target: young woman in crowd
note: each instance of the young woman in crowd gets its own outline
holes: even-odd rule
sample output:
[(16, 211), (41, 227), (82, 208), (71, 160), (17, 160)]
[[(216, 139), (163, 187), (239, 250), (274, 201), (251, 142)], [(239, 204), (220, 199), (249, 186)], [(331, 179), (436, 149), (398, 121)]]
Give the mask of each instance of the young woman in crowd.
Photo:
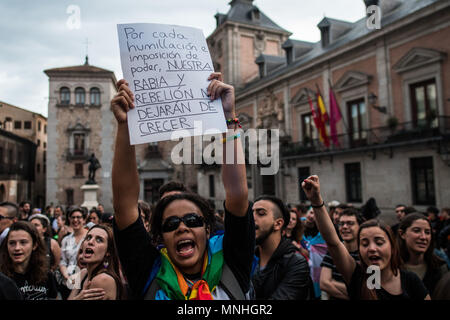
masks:
[(39, 214), (35, 214), (30, 217), (29, 220), (37, 229), (46, 246), (47, 250), (47, 255), (51, 271), (58, 270), (61, 257), (61, 249), (58, 242), (52, 238), (51, 234), (51, 230), (50, 221), (45, 215)]
[(61, 215), (56, 218), (58, 229), (56, 238), (61, 247), (62, 241), (67, 235), (68, 235), (73, 232), (72, 228), (68, 225), (66, 223), (66, 219), (67, 219), (65, 215)]
[[(74, 208), (69, 212), (68, 219), (69, 217), (70, 226), (73, 232), (63, 238), (62, 242), (61, 249), (60, 273), (66, 281), (70, 276), (76, 272), (77, 260), (77, 254), (80, 247), (81, 243), (85, 236), (87, 232), (85, 225), (86, 219), (86, 215), (85, 211), (80, 208)], [(70, 290), (61, 289), (64, 300), (70, 294)]]
[(81, 254), (78, 260), (80, 266), (85, 266), (80, 275), (81, 284), (79, 289), (73, 289), (67, 300), (119, 300), (124, 298), (124, 288), (120, 277), (119, 262), (114, 242), (112, 229), (108, 226), (102, 225), (94, 225), (88, 232), (80, 248)]
[(431, 295), (432, 295), (437, 284), (440, 279), (448, 270), (446, 263), (434, 254), (434, 238), (431, 224), (425, 215), (418, 213), (414, 213), (404, 217), (399, 226), (398, 233), (398, 239), (400, 254), (407, 270), (414, 272), (421, 279)]
[(87, 220), (89, 221), (87, 222), (92, 222), (93, 224), (97, 224), (101, 223), (101, 215), (100, 211), (97, 210), (93, 208), (94, 209), (91, 209)]
[(2, 243), (0, 250), (0, 271), (10, 278), (14, 280), (22, 295), (25, 300), (45, 300), (57, 298), (57, 293), (56, 282), (52, 273), (50, 272), (45, 243), (35, 227), (30, 222), (20, 221), (11, 225), (8, 235)]
[[(132, 93), (123, 79), (116, 84), (120, 91), (110, 103), (118, 124), (112, 174), (113, 200), (115, 215), (115, 227), (114, 234), (124, 272), (135, 296), (148, 299), (167, 299), (196, 300), (244, 298), (250, 289), (250, 275), (255, 245), (255, 233), (253, 215), (248, 200), (245, 163), (240, 164), (243, 157), (242, 144), (236, 132), (229, 132), (223, 138), (223, 160), (233, 150), (233, 156), (222, 164), (222, 176), (225, 192), (225, 234), (210, 238), (214, 214), (207, 201), (195, 194), (182, 193), (164, 197), (156, 206), (151, 225), (152, 234), (162, 240), (165, 246), (160, 252), (152, 244), (152, 240), (139, 216), (138, 202), (139, 194), (139, 181), (134, 146), (130, 145), (127, 121), (127, 111), (134, 106)], [(211, 100), (221, 98), (224, 114), (230, 131), (235, 130), (237, 126), (235, 113), (234, 88), (222, 82), (221, 73), (214, 73), (209, 76), (210, 83), (207, 90)], [(222, 271), (234, 278), (238, 285), (230, 288), (221, 281)]]
[(293, 241), (297, 240), (293, 232), (298, 222), (299, 224), (296, 210), (292, 210), (291, 208), (290, 213), (290, 219), (289, 224), (288, 224), (283, 232), (283, 236)]
[(360, 264), (355, 261), (339, 238), (327, 211), (320, 193), (320, 184), (318, 176), (310, 176), (302, 182), (302, 187), (311, 203), (313, 208), (318, 228), (326, 242), (330, 253), (347, 286), (347, 290), (350, 299), (385, 300), (410, 299), (417, 300), (430, 299), (430, 295), (420, 279), (414, 273), (400, 269), (401, 261), (396, 242), (391, 230), (388, 226), (378, 220), (370, 220), (361, 224), (358, 233), (357, 240), (360, 258)]

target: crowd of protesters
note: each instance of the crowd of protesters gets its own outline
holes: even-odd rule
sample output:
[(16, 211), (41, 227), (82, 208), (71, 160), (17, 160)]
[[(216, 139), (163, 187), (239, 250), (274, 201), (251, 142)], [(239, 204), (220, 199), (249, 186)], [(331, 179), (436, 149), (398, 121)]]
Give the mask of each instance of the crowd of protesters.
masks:
[(223, 136), (223, 156), (233, 152), (234, 161), (221, 166), (225, 200), (222, 208), (216, 208), (212, 202), (191, 191), (179, 182), (171, 181), (160, 187), (158, 203), (150, 204), (139, 198), (139, 181), (134, 146), (129, 144), (127, 111), (134, 107), (134, 97), (125, 80), (118, 81), (119, 92), (110, 103), (118, 124), (112, 174), (113, 206), (115, 212), (107, 213), (101, 204), (94, 208), (49, 206), (42, 210), (28, 201), (18, 204), (7, 202), (0, 203), (0, 299), (23, 300), (59, 299), (64, 300), (122, 300), (126, 299), (187, 300), (347, 300), (450, 299), (450, 208), (429, 207), (425, 212), (419, 212), (411, 206), (400, 204), (395, 207), (396, 224), (388, 225), (380, 217), (381, 213), (372, 197), (362, 208), (335, 200), (325, 203), (320, 191), (321, 183), (326, 183), (327, 178), (313, 175), (298, 182), (310, 201), (297, 205), (287, 204), (275, 196), (261, 195), (252, 202), (248, 199), (246, 168), (239, 160), (243, 153), (237, 130), (238, 125), (234, 105), (234, 88), (222, 82), (221, 73), (212, 73), (208, 93), (212, 100), (221, 98), (229, 132)]

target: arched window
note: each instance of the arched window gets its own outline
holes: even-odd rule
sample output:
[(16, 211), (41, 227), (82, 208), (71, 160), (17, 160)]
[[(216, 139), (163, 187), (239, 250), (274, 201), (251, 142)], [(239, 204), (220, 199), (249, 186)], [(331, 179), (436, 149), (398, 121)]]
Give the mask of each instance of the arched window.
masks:
[(95, 87), (90, 89), (90, 104), (93, 105), (100, 105), (100, 90), (97, 88)]
[(69, 88), (66, 87), (62, 87), (60, 90), (60, 103), (63, 104), (69, 104), (70, 102), (70, 92)]
[(79, 87), (78, 86), (75, 90), (75, 103), (78, 104), (85, 104), (85, 90), (83, 88)]

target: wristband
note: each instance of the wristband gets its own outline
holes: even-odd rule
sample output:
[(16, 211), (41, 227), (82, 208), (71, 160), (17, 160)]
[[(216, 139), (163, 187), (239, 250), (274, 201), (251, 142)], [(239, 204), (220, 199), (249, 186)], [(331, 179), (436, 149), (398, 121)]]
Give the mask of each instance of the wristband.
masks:
[(222, 143), (224, 143), (230, 140), (235, 140), (241, 136), (241, 134), (239, 133), (235, 134), (237, 135), (229, 136), (227, 137), (222, 139)]
[[(233, 123), (239, 127), (239, 128), (243, 128), (242, 127), (238, 118), (237, 117), (232, 119), (227, 119), (226, 122), (227, 125), (233, 124)], [(235, 127), (236, 129), (236, 126)]]
[(320, 208), (324, 206), (324, 200), (321, 205), (315, 206), (311, 204), (311, 207), (314, 208)]

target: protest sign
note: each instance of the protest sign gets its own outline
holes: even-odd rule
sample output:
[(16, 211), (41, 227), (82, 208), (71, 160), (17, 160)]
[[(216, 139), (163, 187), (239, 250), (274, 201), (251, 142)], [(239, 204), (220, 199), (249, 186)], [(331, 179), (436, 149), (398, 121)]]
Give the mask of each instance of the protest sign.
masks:
[(212, 102), (207, 95), (208, 77), (214, 70), (210, 55), (204, 35), (200, 29), (180, 26), (144, 23), (138, 24), (118, 24), (118, 31), (120, 51), (123, 75), (135, 97), (135, 108), (128, 112), (128, 122), (131, 145), (167, 140), (171, 140), (172, 134), (182, 131), (186, 131), (188, 136), (201, 135), (214, 129), (218, 132), (227, 132), (226, 123), (220, 98)]

